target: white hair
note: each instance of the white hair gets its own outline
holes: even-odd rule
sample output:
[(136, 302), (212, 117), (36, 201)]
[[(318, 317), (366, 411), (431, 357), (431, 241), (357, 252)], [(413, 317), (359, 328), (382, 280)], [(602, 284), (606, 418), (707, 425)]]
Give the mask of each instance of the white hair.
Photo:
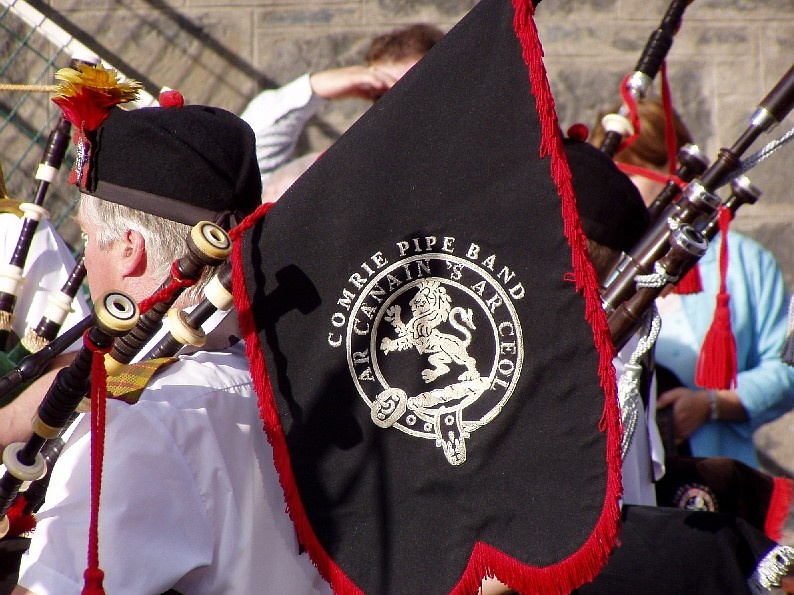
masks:
[[(79, 217), (93, 224), (97, 231), (96, 243), (99, 249), (103, 251), (108, 250), (114, 242), (121, 240), (125, 237), (128, 231), (137, 231), (144, 237), (147, 263), (152, 268), (152, 276), (161, 283), (170, 277), (173, 262), (184, 256), (187, 251), (186, 240), (192, 230), (190, 226), (153, 215), (86, 194), (81, 194), (79, 206)], [(182, 298), (188, 303), (196, 303), (201, 297), (206, 282), (215, 274), (217, 266), (205, 270), (201, 278), (196, 284), (185, 291)]]

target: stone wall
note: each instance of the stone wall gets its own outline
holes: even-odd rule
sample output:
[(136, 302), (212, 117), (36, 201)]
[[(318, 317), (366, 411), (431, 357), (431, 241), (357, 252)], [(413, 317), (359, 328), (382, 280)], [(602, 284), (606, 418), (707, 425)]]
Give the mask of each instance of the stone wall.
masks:
[[(145, 81), (154, 94), (161, 85), (180, 89), (190, 102), (215, 104), (239, 112), (259, 89), (285, 83), (305, 71), (358, 62), (372, 36), (409, 22), (431, 21), (448, 30), (475, 4), (476, 0), (52, 0), (44, 7), (66, 22), (107, 60)], [(696, 0), (688, 7), (668, 60), (674, 103), (688, 122), (697, 141), (712, 159), (722, 145), (733, 144), (760, 100), (794, 62), (794, 3), (789, 0)], [(563, 129), (577, 121), (592, 123), (598, 110), (617, 102), (619, 80), (633, 69), (648, 36), (658, 25), (669, 3), (665, 0), (543, 0), (537, 9), (536, 18)], [(790, 286), (794, 287), (794, 239), (791, 226), (794, 210), (788, 207), (794, 173), (794, 149), (789, 144), (748, 175), (764, 193), (757, 205), (742, 207), (735, 226), (761, 241), (778, 257)], [(362, 102), (349, 100), (330, 104), (311, 125), (301, 144), (301, 150), (322, 149), (335, 139), (367, 106)], [(792, 127), (791, 117), (756, 145), (752, 151)]]

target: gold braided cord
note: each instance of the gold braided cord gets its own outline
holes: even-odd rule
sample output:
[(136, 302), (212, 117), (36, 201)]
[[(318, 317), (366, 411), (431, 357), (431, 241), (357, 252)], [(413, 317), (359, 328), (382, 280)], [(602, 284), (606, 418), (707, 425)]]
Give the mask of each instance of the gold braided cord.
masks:
[(48, 345), (49, 341), (36, 334), (35, 329), (30, 328), (20, 341), (23, 347), (31, 353), (36, 353)]
[(0, 91), (19, 92), (31, 92), (52, 93), (58, 90), (58, 85), (40, 85), (26, 84), (4, 83), (0, 83)]
[(13, 319), (13, 317), (11, 313), (0, 311), (0, 330), (6, 331), (10, 331)]

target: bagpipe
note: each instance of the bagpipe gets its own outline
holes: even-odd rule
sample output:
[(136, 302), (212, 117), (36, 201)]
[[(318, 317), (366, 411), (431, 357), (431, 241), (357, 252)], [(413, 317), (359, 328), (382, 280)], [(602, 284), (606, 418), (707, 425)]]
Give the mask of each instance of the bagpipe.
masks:
[[(727, 225), (742, 205), (756, 203), (762, 192), (743, 173), (780, 146), (782, 141), (772, 142), (750, 158), (743, 157), (757, 139), (785, 119), (794, 106), (794, 69), (793, 65), (763, 98), (749, 118), (749, 124), (731, 147), (723, 147), (711, 165), (696, 145), (685, 145), (677, 153), (678, 168), (649, 206), (650, 222), (648, 229), (632, 249), (617, 262), (602, 290), (601, 295), (615, 349), (620, 352), (634, 335), (645, 330), (655, 312), (655, 300), (670, 291), (693, 269), (717, 234), (726, 231)], [(676, 455), (674, 444), (666, 445), (666, 475), (656, 483), (657, 502), (661, 506), (718, 511), (739, 517), (770, 537), (777, 539), (788, 511), (791, 494), (791, 480), (772, 476), (725, 457), (706, 458)], [(627, 82), (623, 82), (622, 95), (625, 101), (619, 113), (606, 116), (602, 122), (607, 134), (600, 148), (612, 158), (620, 151), (635, 132), (636, 113), (632, 102), (644, 98), (647, 85), (635, 90)], [(716, 193), (727, 186), (730, 194), (724, 200)], [(668, 12), (679, 15), (674, 2)], [(654, 45), (649, 43), (646, 52)]]
[[(610, 353), (592, 338), (609, 337), (591, 321), (604, 317), (595, 281), (586, 266), (576, 268), (577, 285), (568, 282), (572, 262), (584, 249), (564, 234), (576, 225), (572, 191), (563, 174), (550, 178), (547, 156), (564, 165), (553, 144), (558, 125), (544, 85), (539, 51), (532, 51), (530, 8), (486, 0), (378, 103), (267, 214), (237, 235), (238, 259), (262, 260), (249, 268), (250, 286), (234, 287), (247, 347), (275, 460), (300, 541), (325, 578), (340, 592), (476, 592), (484, 575), (494, 574), (524, 592), (568, 592), (596, 576), (612, 550), (619, 521), (619, 429), (609, 374)], [(303, 273), (320, 297), (305, 313), (288, 307), (303, 297), (285, 287), (293, 270)], [(224, 302), (211, 302), (183, 316), (189, 327)], [(501, 167), (471, 167), (471, 155), (486, 155)], [(505, 89), (486, 98), (503, 102), (483, 108), (480, 89)], [(178, 340), (148, 352), (158, 356), (178, 348)], [(434, 327), (421, 322), (449, 305), (448, 319), (436, 314)], [(536, 233), (527, 233), (528, 222), (549, 223)], [(527, 264), (543, 258), (543, 274)], [(507, 127), (521, 142), (505, 143)], [(443, 156), (442, 164), (428, 162), (428, 156)], [(568, 208), (560, 218), (560, 197)], [(576, 364), (559, 369), (560, 359)]]
[(138, 319), (138, 308), (130, 297), (118, 291), (103, 295), (96, 303), (92, 316), (92, 324), (86, 335), (85, 344), (69, 367), (60, 370), (38, 409), (33, 421), (33, 435), (25, 444), (15, 443), (8, 446), (4, 452), (3, 461), (6, 467), (6, 472), (0, 482), (0, 512), (3, 516), (0, 522), (0, 531), (4, 534), (9, 530), (9, 521), (6, 515), (24, 482), (39, 480), (46, 474), (46, 463), (40, 452), (47, 441), (58, 437), (78, 406), (89, 392), (94, 354), (111, 347), (115, 337), (128, 332)]
[[(42, 221), (49, 218), (49, 213), (44, 206), (46, 196), (60, 169), (71, 140), (72, 126), (69, 120), (61, 113), (50, 133), (35, 174), (36, 188), (31, 202), (22, 202), (19, 207), (23, 214), (21, 229), (14, 249), (7, 263), (0, 267), (0, 352), (6, 351), (21, 285), (24, 281), (23, 274), (35, 233)], [(82, 263), (78, 262), (61, 292), (51, 300), (45, 315), (47, 319), (29, 335), (25, 350), (30, 351), (36, 349), (38, 343), (53, 339), (66, 317), (71, 311), (71, 303), (80, 287), (85, 273)], [(81, 64), (94, 64), (98, 62), (97, 56), (74, 57), (70, 64), (73, 68)], [(11, 356), (11, 364), (18, 362), (27, 353), (23, 352)], [(0, 362), (1, 371), (4, 362)]]
[[(668, 285), (673, 284), (689, 271), (705, 252), (709, 240), (716, 234), (719, 214), (725, 208), (732, 216), (741, 205), (754, 203), (761, 193), (742, 175), (742, 156), (761, 135), (783, 120), (794, 107), (794, 66), (792, 66), (760, 103), (750, 118), (749, 125), (732, 146), (721, 149), (716, 160), (700, 175), (691, 180), (683, 189), (680, 196), (661, 211), (645, 234), (613, 273), (602, 294), (603, 304), (608, 314), (610, 330), (616, 349), (621, 349), (640, 326), (646, 313)], [(725, 185), (731, 185), (732, 195), (724, 201), (715, 193)], [(638, 278), (652, 275), (656, 278), (638, 287)]]
[[(123, 293), (111, 293), (101, 299), (92, 314), (37, 352), (22, 359), (17, 367), (0, 379), (0, 399), (6, 404), (12, 400), (5, 396), (41, 375), (61, 351), (83, 336), (84, 344), (72, 363), (58, 372), (33, 421), (33, 436), (24, 446), (20, 443), (9, 445), (2, 457), (8, 471), (0, 482), (0, 514), (4, 515), (0, 525), (0, 537), (8, 532), (17, 535), (32, 527), (30, 515), (42, 503), (47, 484), (48, 472), (64, 445), (62, 433), (76, 418), (79, 411), (91, 410), (86, 400), (93, 371), (90, 362), (91, 354), (100, 353), (104, 372), (111, 377), (111, 394), (114, 376), (122, 387), (127, 387), (123, 376), (130, 370), (128, 365), (157, 334), (167, 314), (170, 328), (140, 360), (149, 360), (174, 357), (186, 345), (201, 347), (207, 338), (201, 327), (216, 311), (227, 311), (232, 306), (230, 265), (225, 262), (231, 249), (231, 241), (224, 229), (204, 220), (193, 227), (186, 241), (187, 253), (171, 265), (171, 273), (152, 296), (138, 305)], [(206, 284), (203, 300), (188, 313), (171, 308), (185, 290), (198, 282), (205, 270), (223, 264)], [(6, 515), (13, 505), (14, 528)], [(19, 499), (19, 488), (25, 482), (31, 482)]]
[[(634, 551), (642, 551), (642, 540), (652, 538), (659, 546), (658, 559), (668, 559), (666, 548), (695, 552), (702, 535), (699, 531), (674, 531), (681, 523), (706, 529), (716, 534), (731, 533), (724, 546), (709, 543), (707, 550), (723, 549), (720, 560), (731, 560), (732, 567), (714, 562), (715, 573), (736, 574), (735, 583), (740, 586), (749, 575), (748, 583), (761, 592), (777, 584), (792, 562), (792, 551), (771, 541), (780, 539), (791, 501), (791, 479), (776, 477), (727, 457), (698, 457), (678, 455), (672, 440), (666, 445), (665, 475), (653, 484), (658, 507), (624, 507), (623, 548), (616, 548), (613, 558), (594, 583), (581, 589), (581, 593), (628, 593), (639, 584), (654, 586), (643, 593), (690, 592), (680, 579), (668, 579), (669, 561), (656, 566), (647, 555), (634, 558)], [(763, 98), (749, 118), (749, 124), (730, 147), (723, 147), (711, 165), (697, 145), (685, 145), (676, 153), (678, 167), (649, 206), (650, 226), (632, 249), (619, 258), (600, 293), (616, 353), (625, 347), (634, 336), (643, 335), (641, 342), (653, 333), (653, 325), (659, 323), (655, 300), (669, 292), (691, 272), (719, 231), (724, 237), (728, 223), (742, 205), (756, 203), (762, 192), (743, 174), (788, 139), (770, 143), (752, 157), (743, 157), (756, 140), (785, 119), (794, 106), (794, 69), (793, 65)], [(620, 91), (624, 102), (617, 113), (606, 115), (601, 123), (606, 132), (599, 149), (612, 158), (631, 143), (632, 136), (640, 132), (635, 102), (644, 99), (654, 73), (640, 66), (649, 63), (661, 66), (683, 12), (684, 3), (672, 3), (659, 30), (653, 34), (633, 75), (623, 80)], [(700, 570), (680, 567), (679, 571), (693, 576)], [(723, 200), (717, 193), (727, 186), (729, 196)], [(663, 80), (662, 105), (669, 92)], [(653, 356), (644, 363), (654, 372)], [(733, 528), (729, 531), (716, 528), (722, 523)], [(704, 582), (694, 589), (710, 591)], [(794, 339), (789, 350), (794, 362)], [(663, 421), (662, 411), (657, 412), (660, 427)], [(668, 43), (653, 43), (657, 37)]]

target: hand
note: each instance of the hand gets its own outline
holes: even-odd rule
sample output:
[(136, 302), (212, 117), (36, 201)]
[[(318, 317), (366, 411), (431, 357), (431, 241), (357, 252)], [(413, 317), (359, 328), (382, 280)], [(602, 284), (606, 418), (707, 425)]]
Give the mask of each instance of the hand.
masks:
[(359, 65), (339, 68), (314, 73), (310, 75), (310, 84), (314, 93), (319, 96), (326, 99), (355, 98), (362, 98), (374, 101), (392, 87), (396, 80), (391, 74), (378, 68)]
[(673, 407), (673, 421), (676, 444), (682, 443), (711, 417), (710, 399), (707, 391), (694, 390), (682, 387), (678, 387), (660, 395), (657, 404), (657, 409), (663, 409), (667, 407)]

